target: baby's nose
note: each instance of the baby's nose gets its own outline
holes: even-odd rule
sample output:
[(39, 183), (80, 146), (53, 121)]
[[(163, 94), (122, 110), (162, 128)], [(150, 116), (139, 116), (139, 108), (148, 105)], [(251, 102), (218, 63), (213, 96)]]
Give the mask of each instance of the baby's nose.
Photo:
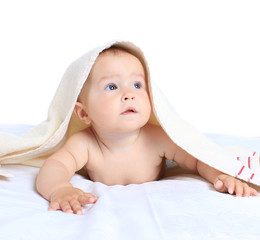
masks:
[(135, 98), (133, 94), (125, 94), (122, 99), (123, 101), (134, 100)]

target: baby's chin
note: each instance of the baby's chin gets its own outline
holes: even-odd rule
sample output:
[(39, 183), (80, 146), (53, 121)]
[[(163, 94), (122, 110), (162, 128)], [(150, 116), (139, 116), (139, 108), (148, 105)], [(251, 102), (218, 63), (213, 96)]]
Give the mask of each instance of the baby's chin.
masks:
[(139, 123), (135, 122), (130, 122), (130, 121), (117, 128), (117, 130), (123, 133), (131, 132), (140, 130), (142, 128), (148, 123), (148, 121), (138, 122)]

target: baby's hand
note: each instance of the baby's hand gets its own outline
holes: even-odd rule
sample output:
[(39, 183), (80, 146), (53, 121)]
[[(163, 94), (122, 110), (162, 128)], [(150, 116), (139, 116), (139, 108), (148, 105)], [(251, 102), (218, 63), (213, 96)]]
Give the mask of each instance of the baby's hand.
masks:
[(96, 197), (90, 193), (86, 193), (81, 190), (77, 188), (71, 187), (63, 187), (53, 192), (51, 196), (49, 209), (50, 211), (54, 211), (60, 209), (64, 212), (69, 213), (74, 213), (80, 215), (84, 214), (82, 212), (81, 206), (84, 205), (91, 203), (95, 203), (97, 201), (97, 197)]
[(217, 191), (225, 193), (226, 192), (228, 192), (230, 194), (234, 194), (237, 196), (242, 196), (249, 197), (250, 195), (254, 196), (258, 196), (258, 192), (253, 188), (247, 185), (249, 184), (244, 183), (239, 180), (235, 178), (225, 174), (221, 174), (216, 178), (214, 182), (214, 186)]

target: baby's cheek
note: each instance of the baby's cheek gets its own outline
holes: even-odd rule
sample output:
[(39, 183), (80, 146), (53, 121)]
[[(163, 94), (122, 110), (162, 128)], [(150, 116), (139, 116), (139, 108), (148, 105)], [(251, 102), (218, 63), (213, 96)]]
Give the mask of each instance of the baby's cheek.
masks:
[(115, 110), (116, 110), (112, 100), (100, 100), (98, 106), (96, 106), (95, 110), (97, 115), (99, 115), (100, 120), (106, 121), (111, 118), (111, 117), (115, 115)]
[(143, 110), (147, 113), (145, 114), (150, 115), (151, 111), (152, 111), (151, 108), (151, 104), (150, 100), (148, 96), (143, 96), (142, 100), (143, 104)]

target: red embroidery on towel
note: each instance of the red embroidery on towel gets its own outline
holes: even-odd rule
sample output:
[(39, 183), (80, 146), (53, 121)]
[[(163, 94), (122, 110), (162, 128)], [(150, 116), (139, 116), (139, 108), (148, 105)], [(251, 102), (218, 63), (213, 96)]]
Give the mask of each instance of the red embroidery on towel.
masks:
[(246, 166), (242, 166), (242, 167), (238, 173), (237, 175), (240, 175), (244, 169), (245, 167)]
[(250, 182), (253, 178), (254, 176), (254, 172), (248, 180), (249, 184)]
[(248, 168), (251, 168), (251, 164), (250, 166), (251, 161), (249, 160), (251, 160), (249, 156), (248, 159)]
[(253, 154), (253, 157), (256, 153), (255, 151)]
[(239, 157), (237, 157), (237, 160), (239, 160)]

